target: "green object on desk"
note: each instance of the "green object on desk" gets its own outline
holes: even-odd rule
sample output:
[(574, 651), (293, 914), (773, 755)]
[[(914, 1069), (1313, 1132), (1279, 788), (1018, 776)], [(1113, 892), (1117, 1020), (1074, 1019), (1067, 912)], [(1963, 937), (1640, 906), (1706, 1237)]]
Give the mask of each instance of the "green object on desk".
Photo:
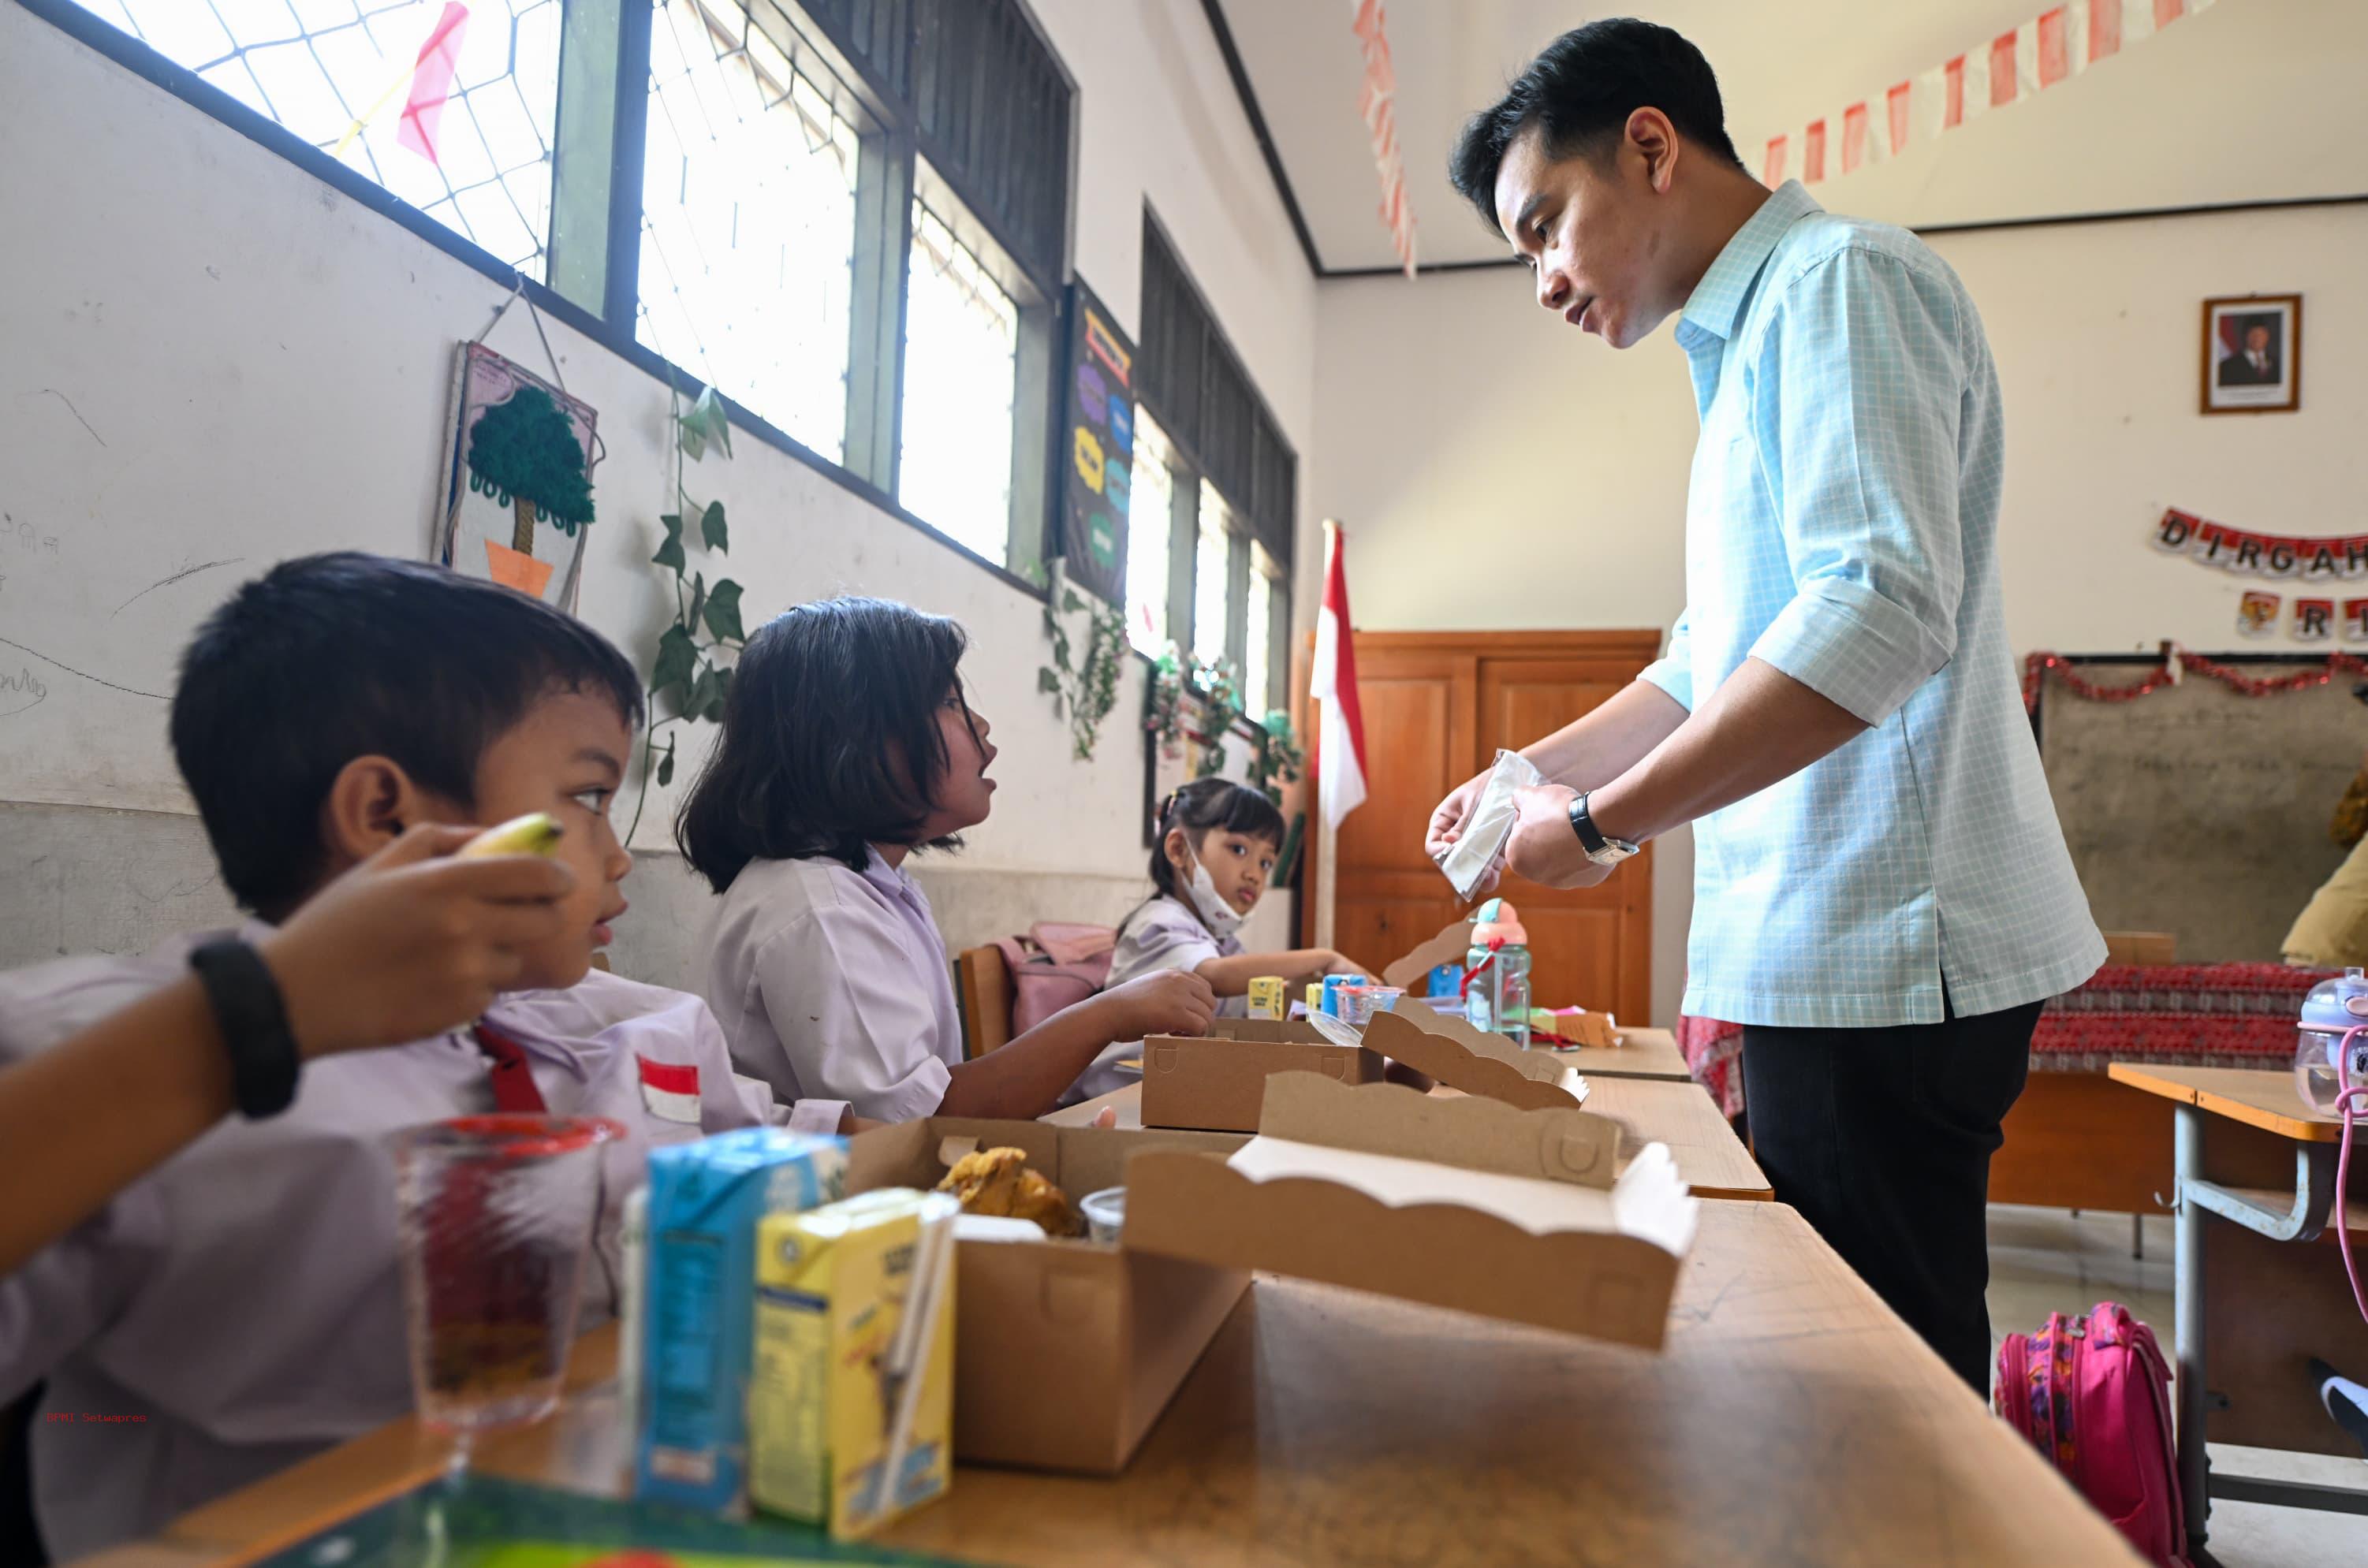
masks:
[(660, 1506), (616, 1501), (472, 1474), (434, 1480), (347, 1519), (260, 1562), (256, 1568), (411, 1568), (430, 1561), (453, 1568), (789, 1568), (843, 1563), (901, 1565), (905, 1568), (953, 1568), (954, 1560), (917, 1555), (857, 1543), (834, 1543), (823, 1530), (785, 1521), (722, 1519)]

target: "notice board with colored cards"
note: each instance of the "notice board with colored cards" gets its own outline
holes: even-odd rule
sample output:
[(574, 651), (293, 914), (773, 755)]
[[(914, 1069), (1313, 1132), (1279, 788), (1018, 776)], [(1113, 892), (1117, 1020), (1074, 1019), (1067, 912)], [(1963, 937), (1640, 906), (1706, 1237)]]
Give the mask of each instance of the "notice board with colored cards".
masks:
[(1065, 428), (1059, 552), (1065, 557), (1067, 580), (1114, 606), (1124, 607), (1134, 407), (1134, 350), (1099, 300), (1081, 280), (1071, 285)]

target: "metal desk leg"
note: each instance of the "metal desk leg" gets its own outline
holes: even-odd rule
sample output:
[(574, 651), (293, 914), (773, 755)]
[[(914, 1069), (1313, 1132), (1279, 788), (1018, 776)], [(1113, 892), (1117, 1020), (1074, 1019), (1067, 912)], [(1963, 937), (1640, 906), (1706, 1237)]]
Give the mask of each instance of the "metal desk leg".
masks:
[(2200, 1180), (2203, 1161), (2203, 1114), (2196, 1106), (2182, 1103), (2175, 1106), (2175, 1346), (2178, 1415), (2176, 1430), (2179, 1472), (2190, 1548), (2200, 1551), (2206, 1540), (2209, 1504), (2205, 1421), (2208, 1399), (2204, 1361), (2204, 1258), (2206, 1211), (2189, 1193), (2190, 1183)]

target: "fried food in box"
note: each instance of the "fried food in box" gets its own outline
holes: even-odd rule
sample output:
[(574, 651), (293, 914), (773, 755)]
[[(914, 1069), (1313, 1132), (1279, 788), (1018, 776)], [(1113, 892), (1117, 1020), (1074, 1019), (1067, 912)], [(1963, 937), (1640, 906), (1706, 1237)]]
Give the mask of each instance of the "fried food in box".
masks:
[(1012, 1146), (975, 1151), (960, 1158), (951, 1168), (937, 1190), (955, 1193), (964, 1212), (1024, 1219), (1037, 1222), (1049, 1237), (1075, 1237), (1083, 1230), (1071, 1204), (1063, 1190), (1028, 1165), (1025, 1151)]

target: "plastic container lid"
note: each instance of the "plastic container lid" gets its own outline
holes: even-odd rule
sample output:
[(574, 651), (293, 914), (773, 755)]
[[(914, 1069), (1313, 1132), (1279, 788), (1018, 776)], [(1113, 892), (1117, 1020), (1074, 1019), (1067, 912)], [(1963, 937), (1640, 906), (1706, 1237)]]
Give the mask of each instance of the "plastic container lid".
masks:
[(1508, 902), (1499, 898), (1486, 901), (1475, 911), (1472, 939), (1475, 946), (1513, 945), (1527, 947), (1527, 936), (1515, 909)]
[(2338, 977), (2331, 977), (2314, 987), (2302, 1006), (2300, 1021), (2301, 1027), (2323, 1030), (2339, 1031), (2360, 1026), (2368, 1026), (2368, 971), (2352, 967)]

